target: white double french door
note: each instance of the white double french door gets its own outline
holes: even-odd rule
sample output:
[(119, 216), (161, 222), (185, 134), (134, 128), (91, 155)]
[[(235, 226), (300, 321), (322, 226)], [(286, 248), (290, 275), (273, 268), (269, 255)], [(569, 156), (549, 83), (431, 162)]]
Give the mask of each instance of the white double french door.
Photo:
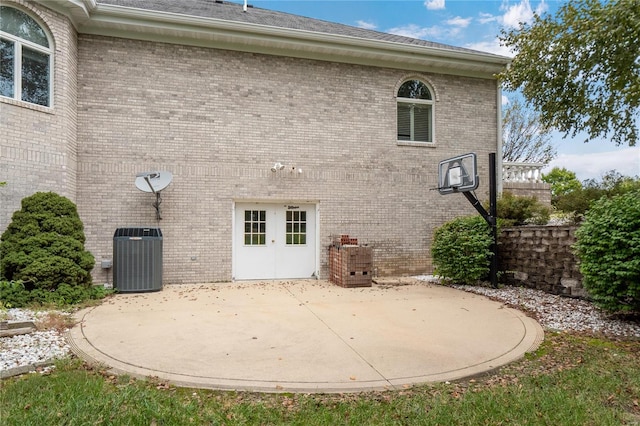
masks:
[(317, 252), (316, 243), (317, 210), (315, 204), (297, 203), (296, 202), (275, 204), (255, 203), (236, 203), (234, 210), (234, 276), (235, 280), (261, 279), (309, 278), (315, 275), (317, 270), (316, 263)]

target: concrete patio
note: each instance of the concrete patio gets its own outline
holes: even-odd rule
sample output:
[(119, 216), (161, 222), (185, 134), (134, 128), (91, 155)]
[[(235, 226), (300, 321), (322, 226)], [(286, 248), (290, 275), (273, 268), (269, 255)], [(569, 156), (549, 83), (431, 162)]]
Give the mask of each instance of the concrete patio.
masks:
[(348, 392), (395, 388), (427, 382), (450, 381), (483, 373), (518, 359), (528, 352), (536, 349), (543, 339), (543, 330), (536, 321), (515, 310), (481, 296), (425, 282), (404, 280), (402, 285), (375, 285), (365, 288), (342, 288), (321, 280), (291, 280), (192, 285), (167, 285), (159, 292), (115, 295), (99, 305), (76, 313), (79, 323), (67, 334), (73, 351), (89, 362), (104, 364), (117, 373), (139, 377), (154, 376), (179, 386), (273, 392)]

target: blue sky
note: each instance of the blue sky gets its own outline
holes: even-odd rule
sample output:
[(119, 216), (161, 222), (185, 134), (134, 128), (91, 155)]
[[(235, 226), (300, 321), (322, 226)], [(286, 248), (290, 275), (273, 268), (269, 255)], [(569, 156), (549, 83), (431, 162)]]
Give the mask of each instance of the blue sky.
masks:
[[(513, 28), (520, 22), (530, 22), (534, 12), (554, 14), (565, 1), (548, 0), (391, 0), (249, 0), (250, 4), (258, 7), (390, 33), (510, 56), (508, 50), (501, 46), (497, 38), (501, 28)], [(546, 170), (553, 166), (565, 167), (575, 172), (580, 180), (593, 178), (598, 179), (606, 172), (613, 169), (627, 176), (640, 175), (640, 147), (616, 146), (607, 140), (594, 140), (584, 144), (584, 137), (563, 139), (563, 134), (553, 133), (552, 140), (559, 154)], [(506, 92), (505, 103), (511, 94)]]

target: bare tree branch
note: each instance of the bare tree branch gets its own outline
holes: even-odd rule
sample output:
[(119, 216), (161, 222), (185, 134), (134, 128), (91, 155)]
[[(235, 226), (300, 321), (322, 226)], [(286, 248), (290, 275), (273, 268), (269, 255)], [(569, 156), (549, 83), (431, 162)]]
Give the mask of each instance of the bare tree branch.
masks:
[(509, 162), (541, 163), (547, 165), (557, 154), (556, 150), (551, 142), (550, 129), (543, 125), (540, 116), (532, 110), (526, 108), (519, 100), (515, 100), (508, 105), (505, 109), (503, 119), (503, 160)]

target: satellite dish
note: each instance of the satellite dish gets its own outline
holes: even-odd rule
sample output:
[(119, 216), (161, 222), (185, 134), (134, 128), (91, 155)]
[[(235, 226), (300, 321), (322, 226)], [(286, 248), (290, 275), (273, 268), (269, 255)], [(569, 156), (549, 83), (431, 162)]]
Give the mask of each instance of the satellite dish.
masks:
[(158, 220), (162, 219), (160, 209), (160, 205), (162, 201), (160, 194), (160, 192), (168, 186), (171, 182), (173, 177), (171, 172), (163, 171), (156, 171), (152, 172), (146, 172), (138, 173), (136, 176), (135, 184), (138, 189), (144, 192), (156, 194), (156, 201), (153, 205), (156, 210), (156, 216)]
[(144, 172), (136, 174), (135, 184), (138, 189), (144, 192), (153, 193), (159, 192), (166, 188), (171, 182), (173, 177), (171, 172), (165, 171), (155, 171), (153, 172)]

